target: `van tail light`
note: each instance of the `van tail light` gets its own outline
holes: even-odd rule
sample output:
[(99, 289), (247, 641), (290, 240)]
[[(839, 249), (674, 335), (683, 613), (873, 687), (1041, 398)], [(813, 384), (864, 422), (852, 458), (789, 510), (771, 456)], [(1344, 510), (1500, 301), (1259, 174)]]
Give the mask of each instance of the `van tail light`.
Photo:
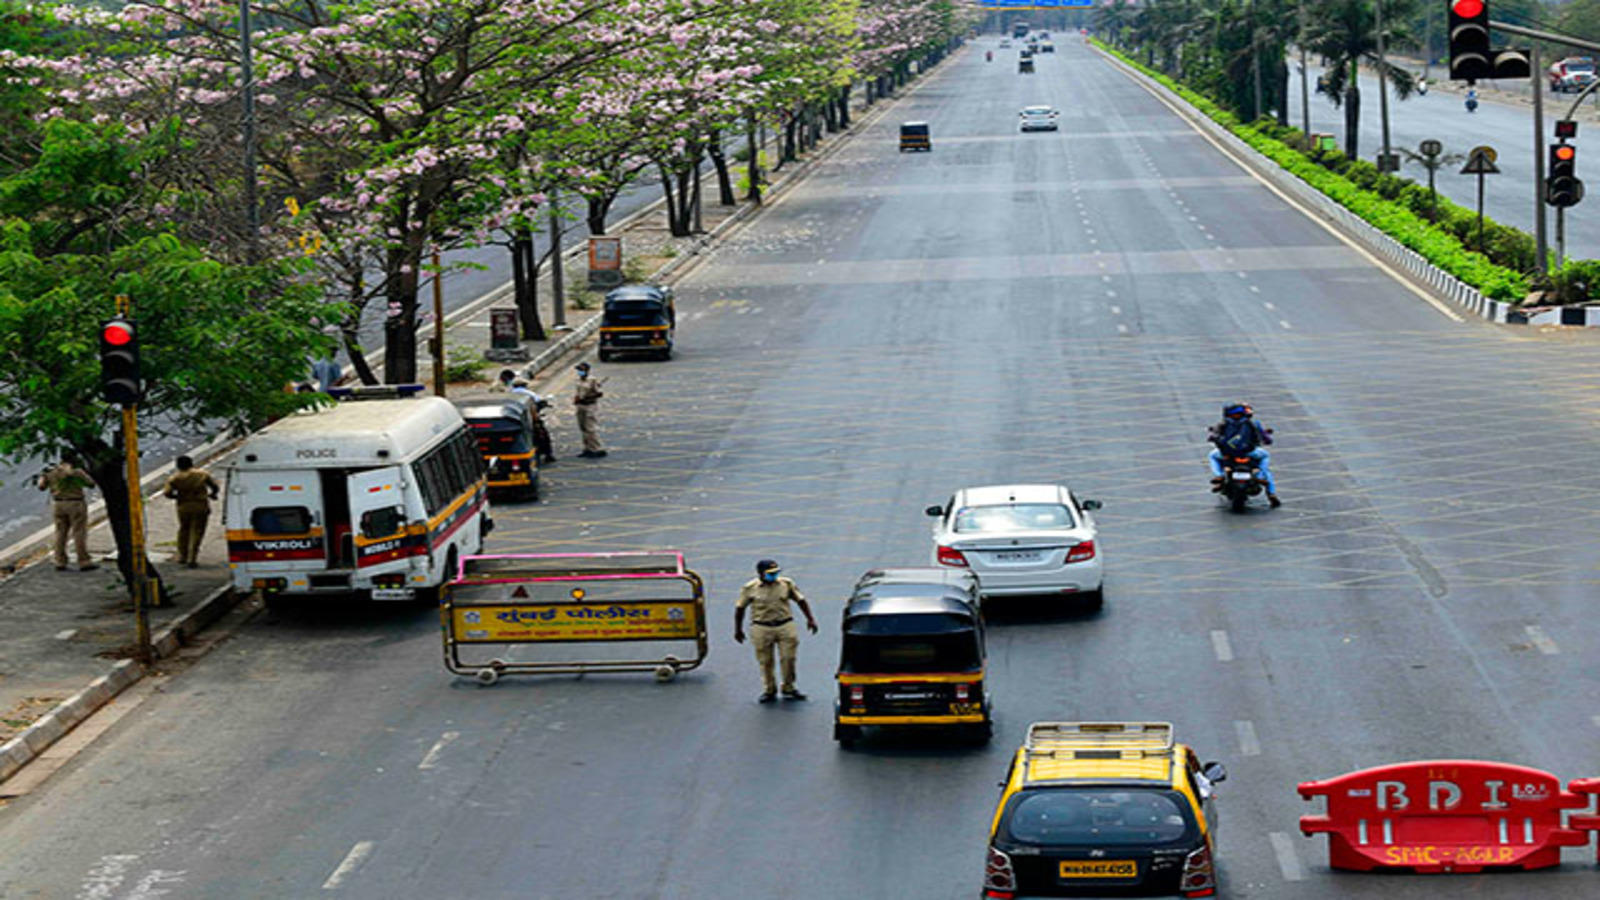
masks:
[(990, 847), (988, 851), (984, 885), (984, 897), (999, 900), (1011, 900), (1015, 897), (1016, 881), (1011, 859), (1006, 853)]
[(960, 702), (965, 702), (969, 700), (970, 696), (970, 684), (964, 683), (959, 683), (955, 685), (954, 691), (955, 699)]
[(1066, 563), (1073, 563), (1087, 561), (1094, 558), (1096, 552), (1095, 543), (1092, 539), (1081, 543), (1072, 548), (1069, 552), (1066, 559)]
[(1211, 853), (1209, 846), (1203, 846), (1187, 855), (1180, 885), (1180, 889), (1185, 897), (1195, 898), (1213, 896), (1217, 890)]
[(962, 552), (951, 547), (940, 545), (937, 549), (937, 560), (940, 565), (966, 567), (970, 565)]
[(865, 697), (864, 687), (858, 685), (850, 687), (850, 699), (853, 704), (863, 704)]

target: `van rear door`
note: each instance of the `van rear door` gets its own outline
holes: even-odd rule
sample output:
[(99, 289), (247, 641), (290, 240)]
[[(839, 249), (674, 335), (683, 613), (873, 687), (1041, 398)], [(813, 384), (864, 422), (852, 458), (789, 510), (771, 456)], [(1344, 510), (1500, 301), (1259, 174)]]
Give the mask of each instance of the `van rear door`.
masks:
[(321, 570), (326, 566), (327, 548), (319, 477), (316, 469), (269, 471), (231, 471), (228, 478), (229, 508), (227, 537), (230, 563), (256, 572)]
[(426, 525), (411, 526), (407, 508), (403, 469), (399, 467), (385, 467), (350, 474), (347, 484), (354, 538), (356, 566), (362, 576), (395, 571), (400, 567), (385, 564), (428, 553)]

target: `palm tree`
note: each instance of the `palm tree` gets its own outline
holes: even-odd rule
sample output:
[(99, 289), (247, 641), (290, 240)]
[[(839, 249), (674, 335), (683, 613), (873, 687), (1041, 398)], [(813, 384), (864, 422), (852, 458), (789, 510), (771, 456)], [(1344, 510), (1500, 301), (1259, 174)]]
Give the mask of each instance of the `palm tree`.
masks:
[[(1352, 159), (1358, 158), (1360, 110), (1359, 67), (1364, 64), (1375, 69), (1379, 66), (1375, 8), (1372, 0), (1321, 0), (1309, 7), (1305, 39), (1308, 49), (1320, 56), (1325, 64), (1326, 92), (1332, 103), (1343, 108), (1345, 121), (1345, 155)], [(1384, 0), (1384, 43), (1389, 50), (1416, 46), (1417, 42), (1408, 25), (1416, 12), (1416, 0)], [(1385, 60), (1384, 73), (1399, 99), (1409, 98), (1415, 86), (1414, 74)]]

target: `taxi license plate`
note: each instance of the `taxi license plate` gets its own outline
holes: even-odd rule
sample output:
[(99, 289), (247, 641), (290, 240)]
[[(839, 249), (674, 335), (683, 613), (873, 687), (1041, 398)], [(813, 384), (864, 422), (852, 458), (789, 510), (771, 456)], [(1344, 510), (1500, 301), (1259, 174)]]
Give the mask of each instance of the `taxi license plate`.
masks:
[(371, 597), (374, 601), (388, 601), (392, 600), (401, 601), (414, 599), (415, 594), (414, 590), (409, 588), (372, 588)]
[(993, 554), (994, 560), (998, 562), (1038, 562), (1044, 557), (1041, 551), (1000, 551)]
[(1081, 861), (1063, 861), (1059, 863), (1059, 877), (1063, 879), (1082, 878), (1137, 878), (1137, 862), (1132, 860), (1083, 860)]

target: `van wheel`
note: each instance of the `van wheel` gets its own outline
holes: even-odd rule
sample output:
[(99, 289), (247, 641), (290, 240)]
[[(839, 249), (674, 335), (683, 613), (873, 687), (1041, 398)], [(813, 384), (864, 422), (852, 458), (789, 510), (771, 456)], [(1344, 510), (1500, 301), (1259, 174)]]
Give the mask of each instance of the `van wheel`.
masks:
[(419, 602), (437, 606), (442, 602), (445, 589), (444, 585), (454, 578), (459, 560), (457, 549), (452, 545), (447, 555), (443, 578), (440, 584), (422, 589), (417, 592), (417, 598)]

